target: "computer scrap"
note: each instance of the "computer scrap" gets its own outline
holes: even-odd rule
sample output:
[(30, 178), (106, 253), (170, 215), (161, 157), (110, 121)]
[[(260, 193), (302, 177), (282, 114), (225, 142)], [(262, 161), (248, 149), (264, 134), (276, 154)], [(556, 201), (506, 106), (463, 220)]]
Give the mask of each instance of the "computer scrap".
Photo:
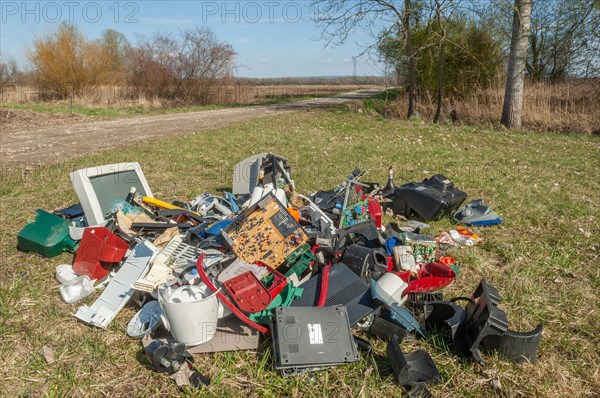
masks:
[[(483, 280), (464, 310), (453, 301), (444, 301), (440, 290), (458, 277), (460, 268), (446, 252), (448, 239), (478, 241), (476, 235), (464, 227), (435, 236), (422, 233), (429, 225), (416, 221), (384, 224), (384, 210), (422, 218), (426, 221), (454, 213), (467, 196), (442, 174), (419, 183), (408, 183), (395, 188), (390, 167), (386, 186), (362, 181), (367, 172), (357, 167), (334, 189), (302, 194), (295, 185), (287, 158), (264, 152), (241, 161), (234, 167), (234, 188), (220, 196), (205, 192), (187, 202), (167, 202), (154, 197), (138, 163), (108, 165), (76, 171), (70, 175), (82, 206), (73, 206), (51, 214), (39, 211), (35, 224), (28, 225), (19, 233), (19, 248), (52, 258), (64, 250), (77, 252), (74, 266), (62, 265), (56, 270), (66, 302), (76, 302), (93, 292), (92, 284), (106, 288), (91, 306), (82, 305), (74, 316), (90, 325), (105, 329), (114, 321), (125, 304), (132, 301), (141, 308), (126, 327), (129, 337), (142, 339), (146, 355), (157, 371), (185, 375), (191, 385), (206, 385), (211, 381), (190, 367), (194, 355), (210, 352), (258, 348), (259, 334), (270, 335), (275, 367), (286, 377), (359, 361), (359, 349), (371, 350), (370, 344), (356, 334), (390, 340), (387, 351), (400, 384), (422, 391), (426, 384), (404, 377), (407, 368), (426, 366), (431, 372), (431, 383), (441, 381), (432, 361), (426, 354), (404, 355), (400, 349), (403, 337), (411, 333), (424, 337), (434, 332), (434, 327), (450, 327), (454, 352), (483, 362), (482, 351), (493, 349), (513, 360), (535, 360), (542, 327), (526, 333), (512, 332), (507, 326), (497, 333), (498, 345), (483, 339), (491, 333), (477, 316), (477, 308), (484, 307), (500, 322), (507, 317), (497, 306), (498, 292)], [(494, 225), (502, 220), (476, 200), (455, 213), (454, 220), (476, 225)], [(84, 173), (91, 173), (98, 185), (86, 184)], [(53, 232), (39, 233), (45, 225), (58, 227)], [(297, 336), (290, 336), (289, 330), (298, 331)]]

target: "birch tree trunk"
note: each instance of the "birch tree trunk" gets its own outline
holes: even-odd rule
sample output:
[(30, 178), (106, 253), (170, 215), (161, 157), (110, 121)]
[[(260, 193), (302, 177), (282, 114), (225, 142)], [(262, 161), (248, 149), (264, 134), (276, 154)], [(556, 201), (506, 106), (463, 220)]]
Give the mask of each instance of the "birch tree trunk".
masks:
[(412, 42), (412, 34), (410, 22), (411, 8), (411, 0), (404, 0), (404, 14), (402, 22), (406, 35), (405, 51), (408, 58), (408, 76), (409, 80), (408, 89), (408, 103), (407, 118), (411, 117), (415, 114), (416, 104), (417, 70), (417, 61), (414, 52)]
[(510, 52), (509, 56), (508, 65), (506, 86), (501, 121), (502, 124), (509, 128), (519, 128), (521, 125), (521, 118), (523, 97), (524, 79), (526, 68), (526, 60), (528, 47), (530, 28), (530, 19), (533, 0), (515, 0)]

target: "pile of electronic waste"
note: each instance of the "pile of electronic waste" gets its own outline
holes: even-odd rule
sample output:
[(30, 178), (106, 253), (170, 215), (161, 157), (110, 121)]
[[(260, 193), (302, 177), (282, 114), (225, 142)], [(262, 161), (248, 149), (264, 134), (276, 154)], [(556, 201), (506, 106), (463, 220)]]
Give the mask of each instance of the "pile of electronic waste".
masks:
[[(62, 298), (72, 304), (102, 289), (95, 301), (79, 307), (74, 317), (89, 325), (105, 329), (128, 302), (142, 307), (127, 325), (127, 334), (142, 341), (147, 360), (159, 371), (171, 374), (178, 384), (200, 386), (210, 381), (191, 366), (192, 355), (220, 351), (257, 349), (260, 333), (271, 337), (275, 367), (286, 377), (359, 360), (359, 350), (371, 350), (370, 342), (356, 336), (369, 334), (388, 341), (387, 354), (397, 380), (415, 396), (427, 396), (427, 385), (442, 381), (430, 356), (423, 349), (406, 355), (399, 344), (410, 333), (427, 339), (429, 333), (443, 333), (456, 353), (483, 362), (482, 351), (495, 350), (513, 361), (535, 361), (543, 326), (524, 334), (509, 330), (506, 314), (498, 307), (499, 293), (483, 280), (470, 298), (443, 301), (441, 290), (455, 279), (460, 269), (445, 253), (447, 246), (472, 244), (481, 240), (464, 226), (494, 225), (503, 221), (478, 199), (460, 208), (467, 196), (442, 175), (395, 187), (391, 169), (386, 186), (362, 181), (364, 170), (356, 169), (334, 189), (303, 195), (297, 191), (287, 159), (266, 152), (241, 161), (234, 168), (232, 191), (218, 197), (205, 192), (188, 203), (162, 201), (154, 197), (138, 163), (122, 163), (79, 170), (70, 174), (80, 204), (51, 213), (38, 209), (35, 221), (26, 225), (18, 235), (18, 248), (52, 258), (64, 251), (75, 252), (73, 263), (56, 267)], [(382, 224), (385, 213), (393, 212), (426, 221), (452, 214), (459, 226), (436, 237), (421, 233), (429, 226), (422, 221)], [(465, 308), (456, 304), (465, 299)]]

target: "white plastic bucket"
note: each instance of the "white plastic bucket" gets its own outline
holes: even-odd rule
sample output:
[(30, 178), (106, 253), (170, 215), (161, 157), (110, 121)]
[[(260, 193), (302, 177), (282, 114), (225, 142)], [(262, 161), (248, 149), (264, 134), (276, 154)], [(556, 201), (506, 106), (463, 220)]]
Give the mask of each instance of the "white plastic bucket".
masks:
[(217, 327), (219, 303), (216, 294), (211, 291), (205, 284), (199, 285), (184, 285), (168, 293), (169, 288), (164, 289), (168, 291), (159, 292), (159, 302), (163, 312), (162, 319), (165, 326), (172, 334), (175, 339), (179, 342), (191, 346), (202, 344), (210, 340), (216, 332)]

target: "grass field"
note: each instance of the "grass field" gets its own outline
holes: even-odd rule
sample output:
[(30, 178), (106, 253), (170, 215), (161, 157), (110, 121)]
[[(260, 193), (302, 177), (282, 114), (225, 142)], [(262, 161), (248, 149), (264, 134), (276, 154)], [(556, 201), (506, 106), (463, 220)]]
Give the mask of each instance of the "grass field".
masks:
[[(212, 385), (200, 391), (182, 391), (164, 375), (155, 373), (143, 357), (140, 343), (125, 336), (126, 325), (137, 309), (127, 306), (105, 332), (78, 323), (72, 315), (78, 306), (63, 303), (54, 276), (55, 265), (73, 260), (68, 254), (48, 260), (16, 250), (16, 234), (38, 207), (51, 211), (77, 202), (67, 174), (78, 168), (123, 161), (140, 161), (155, 196), (165, 200), (187, 200), (207, 190), (215, 193), (231, 185), (233, 164), (253, 153), (272, 151), (289, 158), (298, 188), (304, 193), (335, 187), (356, 165), (370, 170), (364, 180), (385, 182), (387, 165), (395, 165), (396, 184), (416, 180), (442, 172), (473, 198), (483, 197), (505, 220), (500, 226), (476, 230), (486, 241), (482, 245), (453, 252), (462, 267), (460, 277), (445, 290), (446, 297), (470, 295), (482, 277), (499, 289), (513, 330), (530, 330), (541, 321), (545, 329), (536, 364), (516, 365), (491, 355), (485, 368), (452, 356), (442, 344), (416, 340), (401, 344), (404, 351), (424, 348), (433, 356), (444, 382), (431, 388), (434, 396), (453, 397), (566, 397), (596, 396), (600, 388), (599, 327), (600, 255), (600, 138), (592, 136), (513, 132), (493, 132), (467, 128), (422, 125), (411, 121), (385, 120), (373, 115), (336, 108), (264, 118), (217, 130), (163, 139), (31, 170), (3, 172), (0, 193), (1, 214), (0, 315), (0, 397), (31, 396), (191, 397), (272, 396), (390, 397), (402, 394), (384, 357), (386, 344), (373, 338), (377, 354), (364, 356), (359, 362), (315, 374), (283, 379), (274, 371), (269, 338), (264, 339), (257, 352), (220, 353), (195, 357), (198, 370), (212, 378)], [(43, 345), (53, 347), (57, 362), (48, 365), (38, 352)], [(433, 234), (453, 226), (448, 218), (432, 223)], [(501, 390), (493, 390), (491, 380), (500, 380)]]
[(2, 104), (2, 108), (6, 109), (27, 110), (31, 111), (55, 114), (69, 114), (80, 115), (95, 118), (104, 119), (130, 116), (156, 114), (197, 111), (222, 109), (222, 108), (235, 106), (218, 105), (194, 106), (151, 110), (141, 106), (123, 107), (101, 107), (86, 105), (78, 103), (70, 104), (69, 101), (56, 101), (58, 102), (46, 103), (6, 103)]

